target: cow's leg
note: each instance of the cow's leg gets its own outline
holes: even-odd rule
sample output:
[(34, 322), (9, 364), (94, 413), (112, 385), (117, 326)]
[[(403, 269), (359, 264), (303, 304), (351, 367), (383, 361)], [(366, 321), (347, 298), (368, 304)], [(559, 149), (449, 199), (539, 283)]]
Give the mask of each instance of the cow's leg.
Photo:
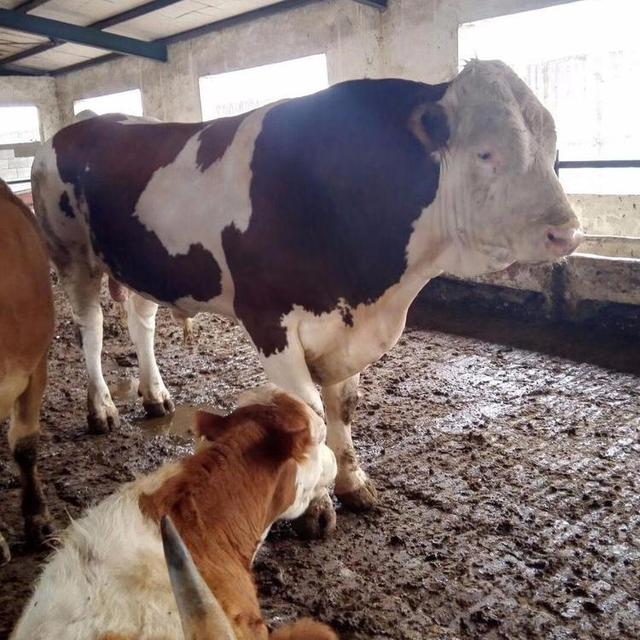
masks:
[[(272, 382), (288, 392), (294, 393), (298, 396), (320, 415), (324, 418), (322, 400), (309, 372), (301, 345), (290, 335), (285, 351), (262, 359), (266, 374)], [(293, 522), (293, 526), (299, 535), (306, 538), (325, 538), (335, 530), (336, 524), (335, 510), (328, 489), (320, 496), (312, 500), (306, 512), (299, 518)]]
[(130, 336), (135, 346), (138, 359), (140, 380), (139, 391), (143, 398), (143, 404), (148, 416), (155, 417), (166, 415), (174, 411), (174, 405), (169, 393), (163, 382), (155, 359), (154, 348), (155, 320), (158, 308), (157, 304), (131, 292), (124, 304), (126, 309)]
[(17, 399), (12, 410), (8, 435), (10, 449), (20, 471), (22, 490), (21, 502), (27, 543), (36, 545), (41, 543), (52, 531), (51, 518), (49, 514), (37, 469), (37, 457), (40, 428), (40, 412), (47, 374), (47, 356), (45, 355), (30, 377), (26, 388)]
[(358, 387), (359, 381), (359, 374), (337, 384), (323, 387), (322, 392), (327, 419), (327, 444), (334, 452), (338, 467), (338, 473), (336, 478), (335, 493), (343, 505), (353, 510), (361, 510), (368, 509), (376, 503), (376, 491), (371, 481), (360, 467), (353, 444), (351, 434), (351, 425), (359, 397)]
[(79, 328), (88, 378), (87, 414), (88, 430), (92, 433), (104, 433), (119, 425), (118, 411), (113, 402), (102, 372), (101, 358), (103, 335), (103, 316), (100, 300), (102, 273), (91, 273), (89, 268), (79, 265), (71, 271), (67, 272), (59, 270), (60, 279), (70, 301), (75, 321)]

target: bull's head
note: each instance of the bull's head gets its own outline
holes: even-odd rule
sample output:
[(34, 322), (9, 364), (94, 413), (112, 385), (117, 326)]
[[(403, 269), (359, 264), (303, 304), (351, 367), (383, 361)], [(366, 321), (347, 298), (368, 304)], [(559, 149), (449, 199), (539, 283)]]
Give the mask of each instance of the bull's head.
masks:
[(504, 63), (496, 61), (471, 61), (451, 83), (440, 103), (446, 113), (450, 131), (447, 148), (440, 153), (442, 167), (438, 198), (443, 205), (440, 223), (452, 245), (446, 252), (444, 270), (461, 275), (470, 275), (501, 269), (516, 261), (525, 262), (552, 261), (572, 253), (583, 239), (580, 226), (555, 173), (556, 133), (552, 116), (520, 78)]

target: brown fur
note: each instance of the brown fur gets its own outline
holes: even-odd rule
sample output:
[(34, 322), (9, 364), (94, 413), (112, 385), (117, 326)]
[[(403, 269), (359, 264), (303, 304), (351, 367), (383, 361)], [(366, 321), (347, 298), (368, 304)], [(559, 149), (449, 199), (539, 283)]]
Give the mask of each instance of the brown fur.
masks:
[(0, 180), (0, 295), (0, 409), (0, 421), (11, 413), (9, 440), (13, 455), (20, 468), (22, 481), (22, 502), (27, 538), (32, 542), (39, 542), (49, 531), (49, 518), (36, 467), (40, 409), (46, 382), (47, 355), (54, 329), (54, 313), (47, 252), (34, 216), (24, 203), (13, 194), (5, 183)]
[(284, 626), (274, 631), (270, 636), (271, 640), (338, 640), (338, 636), (327, 626), (316, 621), (304, 618), (292, 624)]
[(262, 619), (256, 589), (250, 569), (252, 560), (266, 528), (293, 503), (295, 496), (296, 459), (303, 457), (312, 443), (306, 411), (300, 403), (283, 394), (277, 394), (271, 406), (253, 404), (239, 409), (227, 416), (199, 413), (197, 421), (198, 432), (212, 442), (209, 446), (182, 461), (180, 471), (169, 478), (153, 493), (141, 495), (139, 502), (142, 512), (157, 522), (165, 514), (170, 516), (188, 548), (199, 571), (225, 611), (239, 640), (268, 639), (268, 630)]

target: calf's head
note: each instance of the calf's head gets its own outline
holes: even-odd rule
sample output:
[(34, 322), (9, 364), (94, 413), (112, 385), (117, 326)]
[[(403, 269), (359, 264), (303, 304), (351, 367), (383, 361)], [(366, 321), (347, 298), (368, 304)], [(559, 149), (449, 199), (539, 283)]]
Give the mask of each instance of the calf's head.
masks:
[(203, 412), (197, 414), (197, 432), (210, 442), (215, 443), (224, 437), (241, 449), (248, 472), (257, 476), (271, 473), (272, 469), (279, 466), (285, 469), (280, 475), (282, 484), (270, 509), (274, 520), (298, 518), (306, 509), (311, 500), (319, 496), (334, 482), (337, 471), (335, 456), (325, 443), (326, 435), (326, 426), (322, 419), (302, 401), (270, 384), (242, 394), (238, 400), (238, 408), (227, 417)]
[(555, 174), (556, 132), (552, 116), (520, 78), (501, 61), (476, 61), (468, 63), (460, 74), (452, 81), (440, 103), (446, 114), (450, 132), (447, 149), (440, 153), (442, 164), (439, 191), (443, 204), (443, 218), (440, 222), (454, 246), (450, 262), (445, 270), (462, 275), (470, 275), (501, 269), (516, 261), (527, 262), (552, 261), (572, 253), (583, 238), (579, 223)]

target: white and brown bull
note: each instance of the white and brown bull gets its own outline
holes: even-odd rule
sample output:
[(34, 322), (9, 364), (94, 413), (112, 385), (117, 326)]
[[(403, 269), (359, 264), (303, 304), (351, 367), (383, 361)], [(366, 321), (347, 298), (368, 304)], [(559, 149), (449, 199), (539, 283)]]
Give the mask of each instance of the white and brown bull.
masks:
[[(305, 619), (279, 628), (270, 635), (262, 616), (250, 565), (274, 521), (298, 517), (314, 497), (326, 491), (336, 476), (336, 463), (332, 451), (324, 444), (326, 427), (321, 419), (303, 402), (270, 386), (243, 395), (237, 410), (227, 416), (199, 413), (196, 430), (203, 438), (199, 451), (126, 485), (91, 509), (62, 534), (62, 543), (47, 565), (10, 639), (16, 640), (268, 640), (336, 640), (336, 635), (325, 625)], [(185, 546), (165, 518), (172, 520)], [(169, 573), (163, 552), (164, 537)]]
[[(51, 531), (49, 515), (36, 468), (40, 422), (40, 410), (47, 377), (47, 357), (54, 330), (54, 312), (47, 251), (33, 214), (23, 202), (15, 196), (4, 182), (0, 179), (0, 422), (10, 415), (9, 438), (10, 450), (20, 470), (22, 489), (22, 507), (27, 543), (39, 543)], [(0, 533), (0, 563), (9, 559), (9, 547)]]
[[(511, 69), (499, 62), (472, 61), (451, 82), (435, 85), (393, 79), (349, 81), (309, 96), (284, 101), (239, 116), (194, 124), (164, 124), (115, 115), (89, 119), (60, 130), (39, 152), (33, 168), (34, 203), (81, 331), (89, 378), (88, 409), (90, 427), (101, 432), (116, 423), (118, 415), (101, 372), (102, 317), (98, 294), (104, 272), (140, 294), (129, 298), (129, 328), (138, 353), (143, 400), (150, 413), (171, 409), (172, 402), (156, 365), (153, 348), (156, 301), (189, 316), (204, 310), (236, 318), (256, 347), (268, 377), (279, 386), (296, 393), (328, 421), (328, 442), (339, 460), (336, 493), (344, 505), (360, 510), (375, 503), (375, 490), (358, 463), (350, 434), (360, 372), (390, 349), (402, 334), (409, 305), (428, 281), (443, 272), (466, 276), (499, 270), (517, 261), (554, 261), (574, 251), (581, 239), (579, 224), (553, 170), (556, 136), (552, 117)], [(324, 496), (309, 514), (310, 533), (318, 533), (318, 522), (330, 528), (335, 521), (329, 496)]]

